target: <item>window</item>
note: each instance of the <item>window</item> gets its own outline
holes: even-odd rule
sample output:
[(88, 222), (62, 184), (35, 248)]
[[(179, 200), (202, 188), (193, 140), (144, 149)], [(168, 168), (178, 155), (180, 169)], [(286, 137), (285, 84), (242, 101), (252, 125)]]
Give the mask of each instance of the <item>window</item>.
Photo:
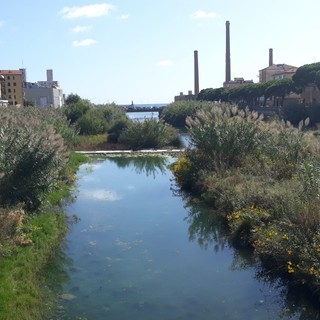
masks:
[(11, 89), (8, 89), (8, 93), (11, 93)]
[(7, 86), (11, 86), (11, 84), (12, 83), (8, 82)]
[(15, 83), (14, 81), (13, 86), (16, 86), (16, 82)]

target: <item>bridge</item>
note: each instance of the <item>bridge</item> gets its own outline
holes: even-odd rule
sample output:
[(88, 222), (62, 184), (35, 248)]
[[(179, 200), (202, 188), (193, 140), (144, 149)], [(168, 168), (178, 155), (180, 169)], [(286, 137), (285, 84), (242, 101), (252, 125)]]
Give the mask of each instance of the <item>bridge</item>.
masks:
[(167, 105), (159, 106), (141, 106), (129, 105), (127, 106), (122, 106), (125, 111), (128, 112), (159, 112), (159, 116), (162, 111), (163, 111), (166, 106)]

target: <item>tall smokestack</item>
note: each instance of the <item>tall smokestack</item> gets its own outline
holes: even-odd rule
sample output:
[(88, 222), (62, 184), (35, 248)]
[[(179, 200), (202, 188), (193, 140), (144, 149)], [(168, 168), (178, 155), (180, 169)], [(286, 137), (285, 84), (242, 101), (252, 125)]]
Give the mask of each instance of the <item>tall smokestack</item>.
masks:
[(195, 50), (194, 53), (194, 93), (196, 97), (199, 93), (199, 75), (198, 58), (198, 51)]
[(231, 78), (231, 66), (230, 49), (230, 22), (228, 21), (226, 21), (226, 74), (225, 81), (226, 83), (230, 82)]
[(269, 50), (269, 67), (273, 65), (273, 50), (271, 47)]

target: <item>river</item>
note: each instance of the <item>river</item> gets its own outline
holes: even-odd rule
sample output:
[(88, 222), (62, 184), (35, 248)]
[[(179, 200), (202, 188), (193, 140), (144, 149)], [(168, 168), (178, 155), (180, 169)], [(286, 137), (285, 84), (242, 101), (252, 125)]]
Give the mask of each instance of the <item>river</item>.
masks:
[(98, 320), (102, 319), (117, 320), (191, 320), (219, 320), (316, 319), (317, 311), (307, 304), (302, 298), (292, 294), (280, 280), (268, 278), (249, 252), (239, 251), (230, 246), (226, 236), (211, 210), (202, 206), (183, 195), (178, 191), (168, 166), (175, 159), (168, 157), (113, 157), (96, 159), (91, 163), (82, 165), (78, 173), (77, 190), (73, 195), (74, 199), (65, 209), (72, 223), (63, 251), (59, 256), (59, 272), (53, 279), (59, 298), (58, 305), (53, 320)]

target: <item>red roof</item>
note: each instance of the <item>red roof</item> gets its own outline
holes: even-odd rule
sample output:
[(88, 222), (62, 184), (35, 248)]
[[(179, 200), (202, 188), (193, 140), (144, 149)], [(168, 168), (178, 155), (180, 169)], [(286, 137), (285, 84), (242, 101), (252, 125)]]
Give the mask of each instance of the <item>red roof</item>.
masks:
[(20, 70), (0, 70), (0, 74), (5, 75), (22, 75), (22, 71)]

